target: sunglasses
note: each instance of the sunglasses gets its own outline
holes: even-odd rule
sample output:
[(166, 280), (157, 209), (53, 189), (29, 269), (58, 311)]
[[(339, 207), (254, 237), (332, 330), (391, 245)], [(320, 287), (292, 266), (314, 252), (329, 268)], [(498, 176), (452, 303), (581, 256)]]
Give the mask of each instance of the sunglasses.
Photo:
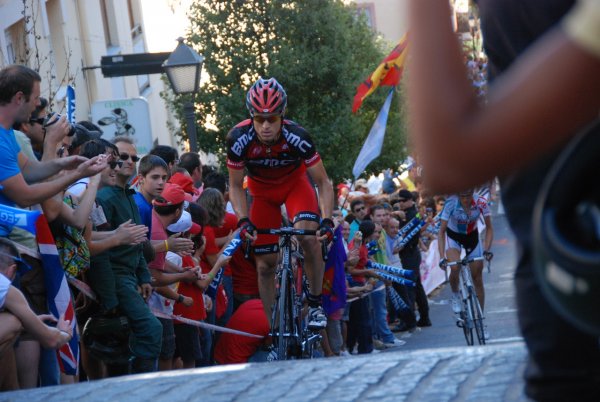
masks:
[(29, 119), (29, 123), (31, 124), (35, 124), (36, 123), (42, 125), (44, 124), (45, 118), (44, 117), (40, 117), (38, 118), (33, 118)]
[(360, 212), (366, 209), (365, 208), (363, 205), (363, 207), (359, 207), (354, 210), (354, 212)]
[(115, 169), (118, 165), (119, 168), (121, 168), (123, 164), (123, 161), (119, 160), (121, 161), (112, 161), (108, 163), (108, 164), (111, 169)]
[(397, 202), (405, 202), (408, 200), (406, 199), (398, 199)]
[(257, 124), (262, 124), (266, 121), (271, 124), (275, 123), (279, 121), (281, 117), (278, 115), (274, 115), (272, 116), (265, 117), (263, 116), (254, 116), (253, 118), (254, 122), (259, 123)]
[(127, 153), (121, 153), (119, 156), (119, 158), (123, 161), (127, 161), (130, 157), (133, 163), (137, 162), (141, 159), (136, 155), (130, 155)]

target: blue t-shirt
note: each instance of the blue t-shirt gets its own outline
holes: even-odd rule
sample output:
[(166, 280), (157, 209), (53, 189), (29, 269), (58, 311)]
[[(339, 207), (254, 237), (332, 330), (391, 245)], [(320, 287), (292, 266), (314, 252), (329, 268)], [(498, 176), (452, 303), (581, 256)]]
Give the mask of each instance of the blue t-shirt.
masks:
[[(17, 174), (21, 173), (18, 163), (18, 155), (20, 151), (20, 147), (17, 142), (12, 128), (8, 130), (1, 126), (0, 127), (0, 155), (2, 155), (0, 158), (0, 184), (5, 180), (17, 175)], [(13, 200), (5, 196), (1, 190), (0, 192), (0, 204), (8, 205), (12, 207), (16, 205)], [(9, 234), (11, 229), (0, 224), (0, 236), (5, 237)]]
[[(16, 140), (14, 132), (12, 129), (8, 130), (1, 126), (0, 127), (0, 155), (3, 155), (0, 159), (0, 183), (20, 173), (21, 173), (18, 163), (18, 155), (20, 151), (20, 148)], [(8, 198), (0, 191), (0, 203), (11, 206), (15, 205), (14, 201)]]
[(141, 219), (141, 223), (148, 227), (148, 238), (150, 239), (152, 228), (152, 213), (153, 207), (144, 197), (140, 192), (136, 192), (133, 196), (134, 200), (138, 207)]

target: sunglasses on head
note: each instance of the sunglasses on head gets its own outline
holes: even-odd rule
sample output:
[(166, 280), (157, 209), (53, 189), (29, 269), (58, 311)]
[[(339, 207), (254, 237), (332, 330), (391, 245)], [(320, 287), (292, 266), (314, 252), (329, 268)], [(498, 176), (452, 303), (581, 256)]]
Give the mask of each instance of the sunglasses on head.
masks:
[(265, 122), (266, 121), (272, 124), (277, 122), (278, 120), (279, 122), (280, 117), (279, 115), (265, 116), (258, 116), (258, 115), (253, 117), (254, 122), (261, 124)]
[(33, 118), (29, 119), (29, 123), (32, 124), (36, 123), (42, 125), (44, 124), (45, 119), (44, 117), (41, 117), (37, 118)]
[(118, 161), (112, 161), (108, 163), (110, 168), (113, 169), (114, 169), (118, 166), (120, 168), (122, 167), (123, 163), (124, 162), (120, 160)]
[(138, 162), (140, 158), (136, 155), (130, 155), (127, 153), (121, 153), (119, 156), (120, 160), (125, 161), (127, 161), (130, 157), (133, 163)]

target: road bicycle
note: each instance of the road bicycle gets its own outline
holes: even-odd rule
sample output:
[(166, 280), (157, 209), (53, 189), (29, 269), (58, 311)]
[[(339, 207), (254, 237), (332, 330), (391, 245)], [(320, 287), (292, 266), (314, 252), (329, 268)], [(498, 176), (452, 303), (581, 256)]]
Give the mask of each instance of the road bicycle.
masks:
[(446, 263), (446, 267), (451, 267), (460, 265), (459, 280), (459, 293), (461, 297), (461, 311), (458, 315), (457, 326), (463, 329), (465, 338), (468, 345), (474, 345), (474, 339), (473, 330), (475, 330), (478, 342), (481, 346), (486, 343), (485, 334), (485, 328), (483, 311), (475, 290), (469, 266), (471, 262), (487, 260), (489, 271), (491, 256), (487, 258), (483, 257), (478, 257), (472, 258), (466, 257), (460, 260)]
[[(283, 360), (312, 358), (322, 339), (320, 333), (309, 329), (306, 322), (303, 318), (303, 296), (308, 287), (302, 264), (303, 260), (300, 248), (293, 241), (293, 236), (318, 236), (318, 230), (296, 229), (292, 227), (282, 227), (278, 229), (258, 229), (257, 234), (279, 235), (279, 256), (276, 271), (276, 295), (272, 310), (271, 325), (271, 333), (274, 350), (278, 360)], [(328, 253), (326, 244), (322, 243), (323, 257)]]

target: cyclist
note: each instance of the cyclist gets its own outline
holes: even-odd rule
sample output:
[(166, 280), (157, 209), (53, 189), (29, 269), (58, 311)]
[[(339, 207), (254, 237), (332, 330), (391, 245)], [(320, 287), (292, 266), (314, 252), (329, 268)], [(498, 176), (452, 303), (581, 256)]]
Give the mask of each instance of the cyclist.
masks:
[[(246, 104), (251, 118), (240, 122), (227, 135), (227, 163), (230, 180), (230, 199), (239, 221), (240, 236), (252, 240), (259, 280), (259, 291), (267, 317), (271, 317), (271, 309), (275, 295), (274, 272), (277, 261), (278, 237), (271, 235), (256, 235), (255, 229), (280, 227), (282, 219), (280, 209), (281, 205), (285, 204), (288, 216), (293, 218), (294, 228), (320, 230), (321, 237), (303, 236), (299, 240), (305, 252), (305, 267), (310, 289), (307, 296), (309, 307), (308, 326), (314, 330), (326, 327), (326, 317), (321, 306), (321, 296), (324, 267), (319, 240), (332, 239), (334, 225), (331, 216), (333, 205), (333, 189), (314, 144), (306, 130), (294, 122), (284, 118), (287, 102), (286, 91), (275, 78), (259, 78), (252, 86), (246, 95)], [(249, 211), (243, 186), (244, 168), (248, 174), (248, 189), (253, 200)], [(315, 192), (308, 175), (318, 189), (318, 201)]]
[[(447, 261), (456, 261), (460, 259), (461, 247), (465, 249), (467, 257), (475, 258), (483, 256), (491, 258), (490, 248), (493, 240), (493, 230), (490, 211), (484, 198), (475, 196), (471, 188), (447, 199), (440, 218), (441, 222), (438, 237), (438, 245), (441, 259), (440, 267), (445, 268)], [(471, 274), (477, 295), (483, 310), (485, 297), (482, 274), (483, 268), (483, 261), (475, 261), (470, 264)], [(453, 269), (449, 276), (451, 288), (453, 293), (452, 306), (454, 313), (461, 313), (461, 299), (459, 293), (459, 269)], [(480, 215), (483, 215), (486, 228), (483, 249), (480, 240), (477, 225)]]

